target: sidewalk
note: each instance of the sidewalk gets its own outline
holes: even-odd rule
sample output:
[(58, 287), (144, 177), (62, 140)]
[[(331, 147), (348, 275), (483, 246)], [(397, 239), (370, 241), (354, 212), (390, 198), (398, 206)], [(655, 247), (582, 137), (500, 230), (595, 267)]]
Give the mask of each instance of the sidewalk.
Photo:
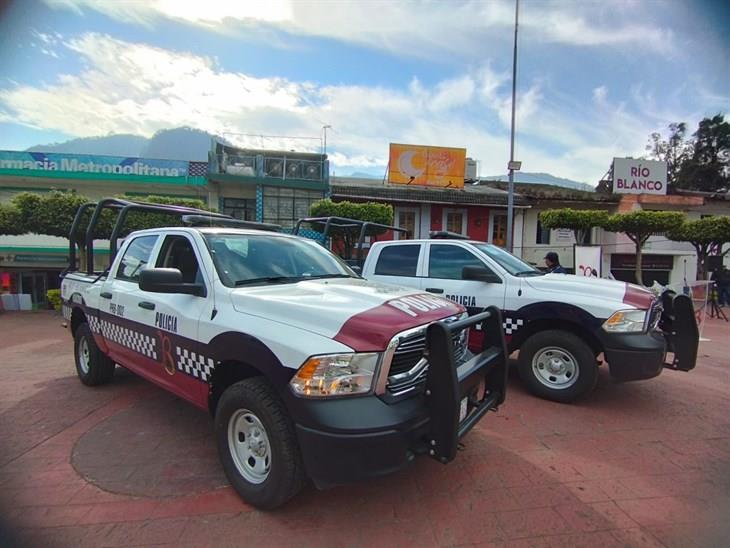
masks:
[(7, 313), (0, 315), (0, 513), (18, 543), (30, 546), (125, 546), (146, 545), (195, 546), (592, 546), (724, 546), (730, 533), (730, 324), (708, 318), (697, 368), (689, 374), (666, 371), (655, 380), (621, 385), (613, 384), (604, 370), (592, 399), (576, 405), (560, 405), (528, 396), (517, 377), (511, 379), (507, 401), (498, 414), (490, 414), (465, 440), (466, 449), (447, 467), (422, 457), (407, 471), (371, 482), (320, 492), (311, 487), (278, 512), (262, 513), (244, 505), (227, 484), (217, 459), (210, 417), (120, 368), (112, 385), (94, 389), (82, 386), (75, 376), (71, 337), (59, 327), (60, 318), (47, 313)]

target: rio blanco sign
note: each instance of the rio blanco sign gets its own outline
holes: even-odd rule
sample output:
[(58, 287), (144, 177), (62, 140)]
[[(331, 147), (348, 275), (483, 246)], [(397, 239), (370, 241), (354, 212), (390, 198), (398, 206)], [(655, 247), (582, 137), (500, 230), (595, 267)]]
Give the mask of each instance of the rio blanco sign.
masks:
[(613, 192), (631, 194), (652, 194), (665, 195), (667, 191), (667, 162), (624, 158), (614, 158), (613, 169)]

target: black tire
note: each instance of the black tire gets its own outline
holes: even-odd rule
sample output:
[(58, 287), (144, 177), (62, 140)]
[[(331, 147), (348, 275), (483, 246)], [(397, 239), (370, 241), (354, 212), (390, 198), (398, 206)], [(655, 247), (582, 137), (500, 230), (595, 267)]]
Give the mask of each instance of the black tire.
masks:
[[(302, 460), (293, 425), (282, 402), (266, 379), (255, 377), (235, 383), (225, 390), (218, 403), (215, 418), (215, 429), (219, 454), (226, 475), (234, 488), (244, 501), (259, 509), (270, 510), (281, 506), (300, 491), (306, 479)], [(268, 442), (262, 451), (263, 455), (240, 456), (234, 457), (235, 447), (240, 448), (249, 443), (248, 449), (241, 449), (244, 453), (251, 450), (249, 440), (262, 440), (261, 435), (255, 436), (259, 426), (264, 429), (264, 439)], [(251, 459), (256, 463), (266, 462), (268, 467), (265, 477), (247, 478), (245, 474), (255, 474)], [(252, 427), (248, 433), (241, 431)], [(236, 424), (242, 424), (242, 428), (237, 428)]]
[(531, 393), (539, 397), (553, 401), (564, 403), (572, 402), (591, 393), (598, 382), (598, 365), (593, 350), (578, 336), (570, 332), (558, 330), (549, 330), (536, 333), (529, 337), (522, 345), (519, 352), (518, 367), (521, 378)]
[[(82, 323), (77, 328), (74, 337), (74, 355), (77, 374), (82, 383), (88, 386), (93, 386), (102, 385), (110, 382), (113, 378), (115, 367), (115, 362), (101, 352), (101, 351), (95, 343), (93, 335), (87, 323)], [(84, 351), (84, 345), (86, 345), (86, 351)]]

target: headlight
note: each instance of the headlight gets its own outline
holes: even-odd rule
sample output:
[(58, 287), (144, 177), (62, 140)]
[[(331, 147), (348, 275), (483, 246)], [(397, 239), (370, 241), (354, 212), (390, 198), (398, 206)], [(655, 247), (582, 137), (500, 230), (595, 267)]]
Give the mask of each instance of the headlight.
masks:
[(618, 311), (611, 315), (603, 324), (603, 329), (608, 332), (624, 333), (637, 332), (642, 332), (644, 328), (647, 310), (624, 310)]
[(315, 398), (368, 393), (371, 389), (377, 372), (380, 353), (352, 353), (315, 356), (308, 359), (299, 369), (289, 383), (296, 395)]

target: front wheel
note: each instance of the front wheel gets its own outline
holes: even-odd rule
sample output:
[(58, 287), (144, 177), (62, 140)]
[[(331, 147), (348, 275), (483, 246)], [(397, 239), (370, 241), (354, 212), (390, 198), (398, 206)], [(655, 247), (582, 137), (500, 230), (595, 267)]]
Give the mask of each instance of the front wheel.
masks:
[(93, 386), (105, 384), (112, 380), (115, 368), (115, 363), (99, 349), (94, 340), (93, 335), (87, 323), (82, 323), (77, 328), (74, 335), (75, 362), (76, 366), (77, 374), (82, 383), (88, 386)]
[(598, 368), (595, 356), (590, 346), (573, 333), (557, 330), (549, 330), (536, 333), (528, 338), (520, 348), (518, 361), (520, 376), (531, 392), (539, 397), (558, 402), (568, 403), (588, 394), (595, 388), (598, 378)]
[(267, 381), (259, 376), (232, 384), (223, 394), (218, 404), (215, 419), (215, 428), (220, 459), (227, 477), (241, 498), (255, 507), (266, 510), (279, 507), (299, 492), (305, 481), (303, 465), (293, 426), (281, 401)]

